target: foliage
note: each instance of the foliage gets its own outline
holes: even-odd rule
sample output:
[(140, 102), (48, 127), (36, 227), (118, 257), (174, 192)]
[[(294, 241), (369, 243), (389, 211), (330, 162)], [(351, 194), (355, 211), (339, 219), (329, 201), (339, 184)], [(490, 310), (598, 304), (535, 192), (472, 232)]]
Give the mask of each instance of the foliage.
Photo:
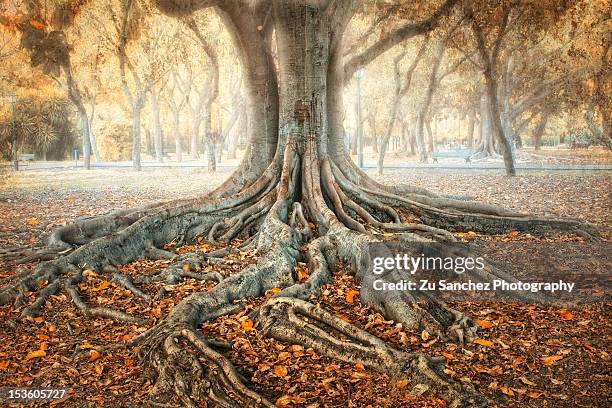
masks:
[(40, 98), (30, 96), (18, 98), (14, 105), (14, 114), (11, 107), (4, 111), (0, 117), (0, 145), (3, 146), (2, 153), (4, 159), (10, 159), (13, 140), (16, 138), (19, 151), (34, 152), (41, 156), (44, 152), (49, 152), (56, 158), (62, 158), (66, 152), (74, 143), (76, 139), (76, 130), (73, 120), (73, 112), (67, 99), (58, 97)]

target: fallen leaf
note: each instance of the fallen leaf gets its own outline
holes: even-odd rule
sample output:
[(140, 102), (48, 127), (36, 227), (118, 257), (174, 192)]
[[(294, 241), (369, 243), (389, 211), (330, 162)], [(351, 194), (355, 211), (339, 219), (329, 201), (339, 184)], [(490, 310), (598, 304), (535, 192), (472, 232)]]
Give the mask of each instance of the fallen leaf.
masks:
[(0, 361), (0, 370), (6, 369), (9, 365), (9, 361)]
[(475, 322), (477, 324), (481, 327), (484, 328), (489, 328), (493, 327), (494, 324), (492, 322), (484, 320), (476, 319)]
[(541, 357), (541, 359), (544, 365), (550, 366), (554, 364), (556, 362), (562, 359), (564, 357), (557, 355), (553, 356), (543, 357)]
[(474, 340), (473, 339), (473, 343), (481, 345), (486, 347), (490, 347), (494, 344), (492, 343), (494, 342), (479, 338)]
[(499, 387), (500, 391), (504, 394), (508, 395), (509, 396), (514, 396), (514, 390), (513, 392), (512, 388), (506, 387)]
[(97, 291), (101, 291), (104, 290), (109, 287), (111, 283), (107, 281), (103, 281), (95, 290)]
[(101, 357), (101, 353), (96, 350), (92, 349), (89, 354), (89, 361), (91, 362), (95, 361)]
[(288, 370), (286, 366), (282, 365), (278, 365), (274, 366), (274, 371), (278, 377), (283, 377), (287, 376), (288, 372)]
[(421, 337), (423, 341), (427, 341), (431, 337), (428, 331), (424, 330), (423, 330), (421, 334)]
[(354, 302), (354, 297), (357, 295), (359, 295), (359, 291), (352, 289), (346, 293), (346, 303), (351, 304), (355, 303)]
[(46, 352), (43, 350), (37, 350), (28, 353), (25, 359), (27, 361), (36, 358), (44, 357), (46, 356)]
[(275, 405), (278, 407), (286, 407), (290, 405), (291, 404), (297, 404), (302, 403), (304, 399), (300, 397), (296, 396), (287, 395), (283, 395), (276, 400)]
[(455, 360), (456, 358), (455, 356), (449, 353), (445, 352), (441, 352), (442, 355), (448, 360)]
[(563, 310), (559, 312), (559, 316), (563, 319), (561, 320), (569, 321), (574, 319), (573, 315), (570, 311), (566, 310)]
[(536, 399), (540, 397), (543, 393), (541, 392), (532, 391), (527, 393), (527, 395), (531, 398)]
[(32, 27), (39, 29), (43, 29), (45, 27), (43, 23), (33, 19), (29, 22)]
[(396, 382), (395, 387), (399, 389), (403, 388), (407, 386), (410, 380), (404, 379)]
[(242, 329), (247, 332), (253, 330), (253, 322), (249, 319), (248, 318), (241, 321), (241, 323)]
[(520, 376), (522, 377), (518, 377), (520, 378), (518, 379), (526, 385), (532, 386), (536, 386), (537, 384), (531, 381), (525, 377), (524, 376)]

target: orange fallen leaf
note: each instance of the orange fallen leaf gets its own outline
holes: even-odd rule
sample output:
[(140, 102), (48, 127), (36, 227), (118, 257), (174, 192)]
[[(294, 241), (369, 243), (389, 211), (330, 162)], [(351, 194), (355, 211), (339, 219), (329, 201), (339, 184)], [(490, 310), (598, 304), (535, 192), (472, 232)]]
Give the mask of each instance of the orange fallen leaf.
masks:
[(265, 292), (266, 297), (267, 296), (271, 296), (281, 292), (281, 289), (276, 287)]
[(540, 397), (543, 393), (541, 392), (531, 391), (533, 392), (528, 392), (527, 395), (531, 398), (536, 399)]
[(34, 226), (39, 224), (40, 222), (38, 219), (34, 218), (29, 218), (31, 219), (27, 219), (26, 223), (31, 226)]
[(563, 357), (558, 355), (554, 355), (554, 356), (541, 357), (541, 359), (544, 365), (550, 366), (554, 364), (556, 362), (562, 359)]
[(286, 407), (290, 405), (291, 404), (298, 404), (304, 401), (305, 400), (301, 397), (288, 395), (283, 395), (276, 400), (275, 405), (278, 407)]
[(39, 349), (44, 351), (48, 350), (48, 343), (46, 342), (41, 342), (40, 347), (39, 345)]
[(5, 369), (9, 366), (9, 361), (0, 361), (0, 370)]
[(191, 268), (190, 264), (186, 263), (184, 264), (183, 264), (182, 268), (183, 272), (189, 272)]
[(96, 350), (92, 349), (89, 354), (89, 361), (91, 362), (95, 361), (101, 357), (101, 353)]
[(484, 320), (476, 319), (475, 322), (477, 324), (481, 327), (484, 328), (489, 328), (493, 327), (494, 324), (492, 322)]
[(513, 392), (512, 388), (506, 387), (499, 387), (500, 391), (505, 394), (509, 396), (514, 396), (514, 390)]
[(106, 281), (103, 281), (96, 289), (97, 291), (101, 291), (109, 287), (110, 286), (110, 282)]
[(396, 382), (395, 387), (401, 389), (401, 388), (405, 388), (408, 385), (409, 381), (410, 380), (404, 379), (403, 379)]
[(453, 355), (449, 353), (445, 352), (441, 352), (442, 355), (448, 360), (453, 360), (457, 358)]
[(44, 24), (41, 22), (33, 19), (29, 22), (31, 26), (38, 29), (42, 29), (44, 28)]
[(46, 352), (43, 350), (37, 350), (28, 353), (25, 359), (27, 361), (36, 358), (44, 357), (46, 356)]
[(241, 321), (241, 326), (243, 330), (248, 332), (249, 331), (253, 330), (253, 322), (249, 319), (248, 318)]
[(481, 345), (486, 347), (490, 347), (494, 344), (492, 343), (494, 342), (479, 338), (474, 340), (473, 339), (473, 343)]
[(279, 377), (283, 377), (287, 376), (288, 372), (288, 370), (286, 366), (282, 365), (277, 365), (274, 367), (274, 371)]
[(359, 291), (352, 289), (346, 293), (346, 302), (349, 304), (353, 304), (354, 302), (354, 297), (357, 295), (359, 295)]
[(395, 234), (388, 232), (383, 233), (383, 236), (386, 237), (393, 237), (394, 235)]
[(573, 315), (570, 311), (566, 310), (563, 310), (559, 312), (559, 316), (563, 319), (561, 320), (569, 321), (574, 319)]

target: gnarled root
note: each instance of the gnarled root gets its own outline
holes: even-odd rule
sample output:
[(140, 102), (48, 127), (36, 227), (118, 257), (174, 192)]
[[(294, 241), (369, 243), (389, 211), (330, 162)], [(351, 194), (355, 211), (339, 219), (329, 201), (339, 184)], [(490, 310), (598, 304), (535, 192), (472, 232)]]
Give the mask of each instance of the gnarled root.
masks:
[(166, 397), (173, 393), (179, 400), (182, 406), (191, 407), (206, 406), (208, 401), (220, 407), (239, 408), (248, 406), (259, 407), (273, 407), (274, 405), (258, 394), (247, 387), (244, 379), (235, 369), (228, 359), (212, 348), (221, 344), (205, 338), (193, 329), (186, 327), (177, 327), (171, 330), (164, 325), (162, 330), (157, 330), (156, 336), (143, 339), (141, 344), (142, 356), (149, 362), (155, 370), (156, 381), (152, 393), (153, 398)]
[(404, 377), (410, 379), (415, 385), (424, 384), (430, 387), (434, 392), (447, 400), (452, 407), (477, 407), (486, 405), (486, 400), (470, 389), (462, 389), (443, 372), (444, 358), (431, 358), (421, 353), (407, 353), (394, 349), (378, 338), (334, 316), (313, 304), (294, 298), (277, 297), (269, 300), (260, 310), (259, 318), (260, 330), (265, 334), (282, 341), (301, 344), (307, 347), (311, 347), (318, 353), (329, 356), (342, 361), (361, 364), (396, 377)]

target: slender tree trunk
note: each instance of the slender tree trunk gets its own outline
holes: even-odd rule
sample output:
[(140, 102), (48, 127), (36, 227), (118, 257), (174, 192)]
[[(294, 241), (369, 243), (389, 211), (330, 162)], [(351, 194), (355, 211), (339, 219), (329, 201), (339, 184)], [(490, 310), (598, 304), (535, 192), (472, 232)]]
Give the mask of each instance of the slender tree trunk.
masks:
[(542, 137), (545, 131), (550, 112), (550, 109), (544, 109), (541, 114), (540, 120), (533, 134), (535, 150), (540, 150), (542, 143)]
[(13, 139), (11, 145), (12, 149), (13, 169), (14, 171), (18, 171), (19, 169), (18, 145), (17, 133), (15, 127), (14, 120), (13, 122)]
[(89, 131), (90, 127), (88, 117), (83, 105), (81, 105), (78, 109), (81, 126), (83, 156), (84, 166), (87, 170), (91, 168), (90, 159), (91, 161), (91, 153), (90, 136)]
[(476, 117), (474, 110), (470, 109), (468, 113), (468, 119), (467, 140), (468, 148), (473, 150), (474, 145), (474, 141), (475, 119), (476, 121), (475, 115)]
[(425, 123), (426, 130), (428, 135), (428, 145), (429, 155), (433, 155), (434, 151), (435, 141), (435, 136), (431, 128), (431, 119), (428, 119)]
[(175, 154), (177, 162), (182, 162), (182, 144), (180, 130), (180, 112), (176, 109), (173, 108), (173, 131), (175, 143)]
[(162, 133), (163, 131), (161, 123), (160, 104), (159, 99), (160, 95), (159, 91), (155, 87), (151, 87), (151, 107), (153, 118), (153, 141), (155, 156), (156, 161), (163, 162), (163, 137)]
[(445, 44), (441, 41), (436, 46), (434, 50), (434, 60), (429, 78), (428, 87), (426, 91), (425, 97), (421, 105), (417, 120), (417, 126), (416, 130), (417, 134), (417, 145), (419, 149), (420, 162), (426, 162), (428, 158), (428, 154), (424, 139), (425, 122), (427, 117), (432, 99), (438, 84), (439, 84), (438, 75), (439, 68), (445, 51)]
[(141, 116), (142, 106), (134, 106), (133, 109), (132, 141), (132, 157), (133, 167), (135, 171), (141, 171)]

